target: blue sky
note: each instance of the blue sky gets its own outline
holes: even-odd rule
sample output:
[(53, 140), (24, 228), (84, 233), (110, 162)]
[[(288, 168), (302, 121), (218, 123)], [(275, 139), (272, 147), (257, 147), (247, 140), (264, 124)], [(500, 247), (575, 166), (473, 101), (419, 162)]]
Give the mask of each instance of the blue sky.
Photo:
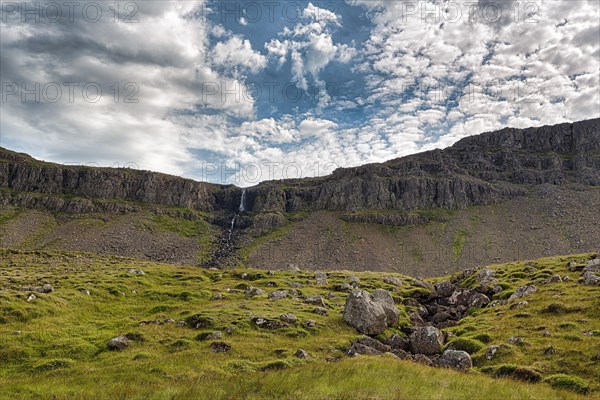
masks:
[(39, 17), (2, 5), (0, 70), (2, 89), (0, 145), (50, 161), (108, 166), (131, 166), (209, 181), (247, 186), (269, 179), (324, 175), (336, 168), (378, 162), (425, 150), (448, 146), (463, 137), (505, 127), (527, 127), (600, 117), (600, 3), (596, 1), (539, 0), (530, 2), (481, 0), (474, 2), (443, 0), (415, 1), (357, 0), (320, 2), (178, 1), (120, 3), (118, 11), (103, 2), (83, 2), (74, 10), (45, 8), (52, 2), (42, 2)]

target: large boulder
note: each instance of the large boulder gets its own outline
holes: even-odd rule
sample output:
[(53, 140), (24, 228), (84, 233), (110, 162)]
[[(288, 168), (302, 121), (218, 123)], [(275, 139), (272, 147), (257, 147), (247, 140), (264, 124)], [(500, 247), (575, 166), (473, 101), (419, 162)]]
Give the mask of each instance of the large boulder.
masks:
[(443, 355), (437, 360), (437, 364), (441, 367), (465, 370), (472, 368), (473, 364), (470, 356), (467, 352), (460, 350), (453, 350), (449, 349), (444, 351)]
[(395, 324), (399, 317), (399, 312), (395, 307), (393, 300), (388, 292), (381, 290), (376, 291), (373, 296), (365, 290), (356, 290), (351, 292), (346, 301), (343, 317), (344, 321), (361, 333), (371, 336), (381, 334), (387, 327)]
[(456, 288), (456, 285), (455, 285), (449, 281), (444, 281), (437, 283), (434, 287), (436, 292), (439, 297), (450, 297), (453, 293)]
[(414, 354), (433, 355), (438, 354), (441, 352), (444, 342), (444, 337), (442, 332), (433, 326), (425, 326), (421, 327), (416, 327), (410, 337), (410, 349)]
[(385, 312), (387, 319), (387, 325), (390, 326), (394, 325), (398, 321), (400, 316), (400, 312), (395, 305), (393, 298), (389, 292), (385, 290), (381, 289), (376, 289), (372, 294), (373, 300), (377, 302), (381, 305)]

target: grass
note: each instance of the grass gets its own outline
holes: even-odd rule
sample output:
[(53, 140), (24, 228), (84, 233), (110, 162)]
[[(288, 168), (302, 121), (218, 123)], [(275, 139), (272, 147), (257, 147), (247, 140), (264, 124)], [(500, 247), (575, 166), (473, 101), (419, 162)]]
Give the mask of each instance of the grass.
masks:
[(455, 262), (459, 260), (461, 257), (469, 235), (466, 230), (460, 230), (456, 232), (452, 242), (452, 251)]
[[(410, 278), (394, 274), (329, 272), (327, 286), (317, 286), (312, 273), (297, 271), (276, 271), (273, 275), (253, 269), (211, 270), (84, 253), (0, 251), (0, 398), (107, 399), (374, 399), (484, 398), (489, 399), (579, 399), (581, 392), (593, 397), (599, 391), (599, 363), (590, 360), (600, 346), (600, 337), (583, 333), (599, 331), (600, 289), (582, 286), (573, 279), (567, 283), (541, 286), (539, 291), (528, 297), (530, 319), (512, 318), (516, 312), (507, 305), (479, 310), (450, 329), (458, 342), (471, 344), (475, 366), (469, 374), (437, 369), (384, 356), (350, 358), (344, 354), (352, 339), (361, 336), (341, 320), (346, 293), (333, 290), (355, 274), (364, 289), (394, 289), (383, 282), (383, 277), (396, 275), (405, 282), (393, 295), (400, 301), (415, 291)], [(324, 296), (333, 291), (337, 298), (327, 298), (328, 317), (312, 313), (313, 306), (293, 298), (270, 300), (267, 296), (247, 297), (241, 288), (250, 285), (267, 291), (289, 288), (290, 281), (303, 283), (302, 293), (307, 296)], [(257, 315), (276, 322), (281, 314), (294, 313), (300, 321), (287, 327), (266, 330), (252, 322)], [(564, 274), (568, 261), (589, 255), (536, 260), (537, 269)], [(29, 293), (18, 290), (25, 285), (53, 284), (55, 292), (38, 295), (33, 302), (25, 301)], [(215, 331), (222, 332), (222, 341), (232, 346), (229, 352), (217, 353), (210, 349), (215, 340), (195, 340)], [(493, 266), (499, 279), (507, 280), (513, 272), (525, 269), (524, 262)], [(523, 371), (534, 371), (542, 382), (536, 384), (497, 378), (493, 376), (513, 377)], [(128, 336), (131, 345), (123, 351), (108, 351), (107, 340), (122, 335)], [(551, 304), (563, 304), (569, 312), (561, 315), (546, 312)], [(483, 357), (488, 345), (502, 345), (493, 360)], [(404, 309), (402, 322), (382, 335), (387, 337), (409, 323)], [(162, 322), (168, 318), (198, 325), (199, 329)], [(293, 355), (301, 347), (311, 356), (303, 361)], [(523, 337), (524, 347), (508, 343), (511, 336)], [(516, 278), (509, 284), (515, 288), (531, 278)], [(128, 273), (129, 268), (144, 270), (144, 276)], [(556, 356), (543, 353), (550, 345), (557, 350)], [(223, 300), (209, 300), (217, 292), (224, 294)], [(564, 339), (565, 334), (576, 336), (582, 341)], [(317, 323), (313, 328), (305, 325), (308, 319)], [(572, 380), (555, 376), (568, 373)], [(82, 287), (92, 292), (89, 296), (81, 292)], [(548, 329), (553, 336), (543, 336)]]

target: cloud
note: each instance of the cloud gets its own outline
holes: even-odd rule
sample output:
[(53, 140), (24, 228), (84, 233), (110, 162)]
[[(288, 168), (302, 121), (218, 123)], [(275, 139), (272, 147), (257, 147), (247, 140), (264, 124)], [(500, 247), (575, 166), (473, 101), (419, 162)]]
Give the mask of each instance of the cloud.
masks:
[(227, 41), (217, 43), (213, 50), (213, 62), (218, 65), (226, 67), (247, 69), (254, 73), (257, 73), (265, 67), (267, 62), (266, 57), (253, 50), (249, 40), (243, 39), (238, 35), (230, 37)]

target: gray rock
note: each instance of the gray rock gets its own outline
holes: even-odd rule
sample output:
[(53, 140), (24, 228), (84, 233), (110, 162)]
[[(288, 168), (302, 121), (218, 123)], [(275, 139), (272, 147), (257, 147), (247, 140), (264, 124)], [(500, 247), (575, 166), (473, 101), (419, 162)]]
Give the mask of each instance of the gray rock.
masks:
[(396, 306), (392, 296), (388, 291), (381, 289), (377, 289), (372, 293), (372, 297), (374, 301), (380, 304), (383, 308), (385, 312), (387, 319), (387, 325), (392, 326), (396, 324), (400, 316), (400, 312)]
[(107, 343), (108, 350), (119, 351), (123, 350), (129, 346), (129, 340), (124, 336), (119, 336), (112, 339), (110, 339)]
[(520, 308), (529, 305), (529, 302), (525, 300), (524, 301), (520, 301), (511, 305), (509, 308), (512, 309)]
[(402, 285), (402, 281), (400, 278), (394, 277), (384, 277), (383, 280), (384, 283), (389, 284), (395, 286), (400, 286)]
[(441, 367), (463, 370), (467, 370), (473, 367), (471, 356), (467, 352), (460, 350), (453, 350), (449, 349), (445, 350), (441, 357), (437, 360), (437, 364)]
[(305, 298), (304, 302), (307, 304), (314, 305), (322, 307), (325, 307), (325, 303), (322, 297), (320, 296), (310, 296), (306, 298)]
[(215, 301), (222, 300), (224, 299), (224, 295), (220, 293), (218, 293), (214, 294), (211, 298), (211, 301)]
[(589, 271), (584, 273), (582, 278), (581, 280), (583, 284), (589, 286), (593, 286), (600, 285), (600, 277), (595, 274)]
[(302, 283), (298, 282), (291, 282), (289, 285), (290, 288), (300, 289), (305, 287), (304, 286)]
[(373, 298), (371, 294), (363, 290), (357, 290), (350, 293), (346, 301), (343, 317), (344, 321), (361, 333), (368, 335), (377, 335), (381, 333), (388, 327), (387, 314), (381, 303)]
[(36, 296), (35, 296), (32, 292), (28, 297), (26, 301), (29, 302), (35, 301), (34, 300), (38, 297)]
[(286, 323), (295, 323), (298, 321), (298, 317), (296, 315), (289, 313), (285, 313), (287, 314), (282, 314), (280, 317), (281, 321), (285, 322)]
[(526, 296), (530, 295), (538, 291), (538, 288), (532, 285), (525, 285), (520, 287), (509, 297), (509, 301), (510, 301)]
[(283, 299), (287, 297), (289, 293), (287, 290), (277, 290), (269, 294), (269, 299), (278, 300)]
[(409, 353), (406, 351), (402, 349), (394, 349), (390, 352), (393, 354), (398, 358), (402, 360), (413, 360), (413, 356)]
[(145, 272), (139, 269), (131, 268), (127, 270), (130, 274), (139, 275), (145, 275)]
[(225, 352), (227, 352), (231, 350), (231, 345), (225, 342), (219, 341), (215, 342), (212, 342), (210, 345), (211, 350), (218, 353)]
[(410, 337), (410, 348), (412, 353), (416, 354), (431, 355), (438, 354), (441, 352), (444, 342), (444, 337), (441, 331), (432, 326), (424, 326), (422, 327), (416, 327)]
[(351, 356), (362, 355), (378, 355), (382, 354), (382, 352), (369, 346), (364, 345), (359, 343), (354, 343), (349, 349), (347, 354)]
[(585, 273), (587, 272), (600, 273), (600, 258), (596, 258), (591, 260), (590, 260), (585, 267), (584, 267), (582, 272)]
[(485, 306), (490, 303), (490, 299), (484, 294), (476, 292), (472, 293), (468, 300), (468, 307), (475, 307), (480, 308)]
[(436, 292), (438, 296), (443, 297), (450, 297), (456, 289), (456, 285), (455, 285), (449, 281), (443, 281), (434, 285), (435, 292)]
[(413, 360), (418, 363), (423, 364), (428, 366), (432, 366), (433, 364), (432, 360), (428, 357), (426, 355), (420, 354), (416, 354), (413, 356)]
[(376, 339), (366, 336), (365, 337), (361, 337), (354, 340), (352, 344), (355, 345), (360, 345), (369, 347), (376, 350), (380, 353), (390, 352), (392, 349), (392, 347), (388, 345), (382, 343)]
[(492, 360), (495, 356), (500, 346), (496, 345), (491, 345), (493, 346), (489, 346), (484, 356), (487, 360)]
[(327, 274), (322, 272), (316, 272), (315, 274), (315, 278), (317, 285), (326, 285), (327, 283)]
[(254, 297), (264, 295), (267, 293), (263, 290), (255, 287), (249, 286), (245, 292), (246, 296), (249, 297)]
[(545, 280), (544, 283), (545, 284), (558, 283), (564, 282), (563, 281), (560, 275), (553, 275)]
[(395, 334), (388, 338), (385, 342), (385, 344), (389, 346), (394, 350), (403, 350), (405, 351), (409, 349), (410, 342), (408, 338)]
[(188, 324), (183, 320), (179, 320), (181, 321), (176, 322), (176, 326), (179, 327), (184, 327)]
[(328, 315), (328, 311), (326, 308), (322, 307), (316, 307), (312, 312), (319, 315), (326, 316)]
[(79, 289), (80, 292), (85, 295), (90, 296), (91, 294), (89, 290), (84, 288)]
[(308, 353), (304, 350), (303, 349), (299, 349), (295, 352), (295, 356), (300, 359), (307, 359), (310, 357)]

